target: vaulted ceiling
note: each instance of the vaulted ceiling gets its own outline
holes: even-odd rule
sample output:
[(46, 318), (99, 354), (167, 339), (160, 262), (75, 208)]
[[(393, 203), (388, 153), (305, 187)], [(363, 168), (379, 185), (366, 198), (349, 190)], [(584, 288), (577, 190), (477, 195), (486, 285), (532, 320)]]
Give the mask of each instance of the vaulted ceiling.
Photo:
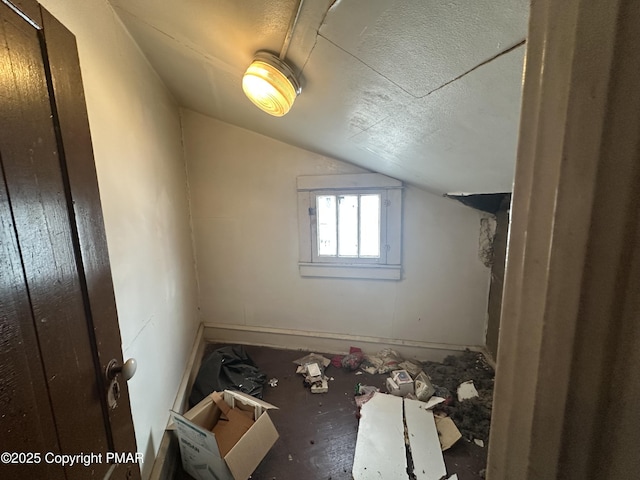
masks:
[(515, 161), (529, 0), (304, 0), (286, 57), (301, 80), (302, 90), (291, 111), (284, 117), (272, 117), (257, 109), (242, 93), (241, 78), (257, 50), (280, 51), (299, 0), (109, 0), (121, 19), (180, 105), (267, 136), (409, 182), (434, 193), (487, 193), (511, 191)]

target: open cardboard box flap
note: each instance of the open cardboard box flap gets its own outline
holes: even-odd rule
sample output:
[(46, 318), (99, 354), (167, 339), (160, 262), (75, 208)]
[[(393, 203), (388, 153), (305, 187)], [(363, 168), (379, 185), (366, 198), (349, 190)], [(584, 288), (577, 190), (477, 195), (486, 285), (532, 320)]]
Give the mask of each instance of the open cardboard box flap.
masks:
[[(214, 392), (184, 414), (172, 413), (174, 421), (168, 428), (176, 430), (179, 439), (183, 466), (187, 472), (193, 475), (197, 471), (197, 478), (201, 478), (247, 480), (271, 448), (279, 436), (267, 412), (278, 407), (237, 391), (226, 390), (221, 395), (225, 403), (220, 404), (220, 393)], [(212, 430), (223, 414), (223, 409), (228, 410), (234, 408), (240, 409), (251, 414), (255, 421), (228, 452), (223, 458)]]
[(261, 415), (251, 428), (251, 433), (250, 437), (246, 435), (242, 437), (224, 458), (228, 467), (235, 479), (247, 479), (252, 474), (271, 448), (279, 436), (269, 416), (267, 415)]
[[(218, 392), (213, 392), (185, 413), (179, 415), (201, 426), (208, 425), (212, 428), (219, 417), (219, 413), (211, 408), (214, 401), (212, 395)], [(236, 399), (242, 404), (251, 406), (261, 413), (260, 409), (267, 410), (278, 409), (278, 407), (239, 391), (226, 390), (222, 392), (222, 396), (226, 403), (232, 408), (236, 406)], [(171, 421), (166, 429), (172, 431), (176, 429), (175, 422)], [(254, 417), (259, 418), (260, 414)]]

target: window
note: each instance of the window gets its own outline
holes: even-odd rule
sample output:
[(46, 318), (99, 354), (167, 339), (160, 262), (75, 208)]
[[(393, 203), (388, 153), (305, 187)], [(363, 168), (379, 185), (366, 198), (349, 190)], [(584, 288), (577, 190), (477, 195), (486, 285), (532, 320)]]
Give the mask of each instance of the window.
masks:
[(300, 238), (299, 265), (301, 275), (308, 276), (382, 279), (397, 280), (401, 278), (401, 244), (402, 182), (379, 174), (353, 174), (298, 177), (299, 234)]
[(363, 192), (338, 193), (330, 192), (311, 193), (314, 200), (310, 217), (315, 215), (316, 222), (311, 227), (316, 229), (316, 234), (311, 238), (317, 242), (312, 251), (316, 257), (315, 261), (338, 262), (346, 262), (357, 259), (362, 262), (366, 259), (371, 262), (379, 263), (381, 256), (381, 240), (380, 236), (381, 210), (381, 203), (384, 192), (367, 193)]

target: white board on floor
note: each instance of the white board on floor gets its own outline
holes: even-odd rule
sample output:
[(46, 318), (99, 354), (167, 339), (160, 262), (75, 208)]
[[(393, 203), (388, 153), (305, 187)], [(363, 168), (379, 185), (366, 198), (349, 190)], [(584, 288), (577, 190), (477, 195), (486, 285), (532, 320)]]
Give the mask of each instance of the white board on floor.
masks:
[(405, 414), (410, 448), (414, 466), (414, 474), (418, 480), (439, 480), (446, 475), (446, 470), (433, 414), (431, 410), (427, 409), (425, 403), (415, 400), (404, 399)]
[(406, 450), (404, 440), (403, 399), (395, 396), (377, 393), (367, 403), (362, 406), (352, 472), (354, 480), (373, 480), (388, 479), (399, 480), (408, 479), (406, 456)]

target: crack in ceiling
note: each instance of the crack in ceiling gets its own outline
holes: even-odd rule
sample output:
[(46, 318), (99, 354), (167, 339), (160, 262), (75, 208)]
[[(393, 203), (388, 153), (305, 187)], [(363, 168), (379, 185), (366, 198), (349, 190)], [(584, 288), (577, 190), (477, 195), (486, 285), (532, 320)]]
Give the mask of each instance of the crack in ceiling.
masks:
[(481, 67), (487, 65), (493, 61), (513, 51), (522, 46), (526, 44), (526, 39), (524, 39), (519, 42), (511, 47), (510, 47), (505, 50), (498, 53), (492, 57), (480, 63), (468, 70), (451, 80), (443, 84), (420, 97), (415, 98), (424, 98), (441, 89), (459, 80)]

